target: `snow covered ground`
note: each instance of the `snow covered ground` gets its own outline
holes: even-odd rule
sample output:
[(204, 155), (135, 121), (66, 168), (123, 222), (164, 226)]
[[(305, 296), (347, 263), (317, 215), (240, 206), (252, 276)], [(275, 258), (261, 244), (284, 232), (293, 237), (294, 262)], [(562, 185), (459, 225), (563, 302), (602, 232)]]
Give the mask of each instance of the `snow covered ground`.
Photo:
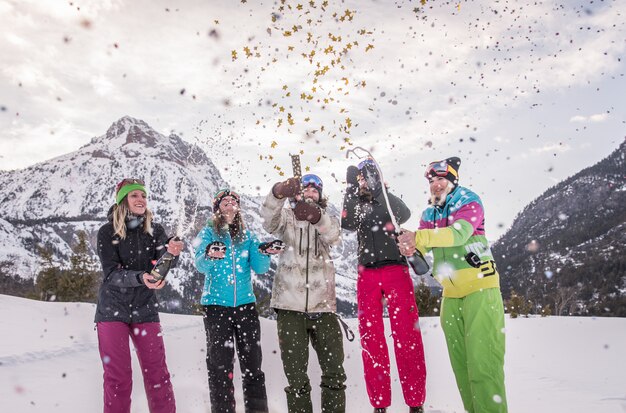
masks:
[[(550, 318), (507, 319), (506, 380), (510, 413), (544, 412), (557, 413), (626, 413), (626, 318)], [(0, 412), (53, 412), (80, 413), (102, 411), (102, 373), (93, 321), (94, 306), (90, 304), (41, 302), (0, 295), (0, 332)], [(168, 362), (176, 395), (178, 412), (210, 412), (206, 377), (204, 332), (201, 317), (163, 314), (161, 319), (164, 330)], [(428, 368), (426, 412), (464, 412), (447, 357), (443, 335), (437, 318), (423, 317), (421, 321)], [(271, 413), (287, 412), (283, 389), (286, 384), (279, 355), (275, 321), (262, 319), (262, 343)], [(347, 412), (371, 412), (364, 384), (358, 341), (350, 343), (345, 341), (348, 394)], [(134, 357), (133, 413), (148, 412), (138, 365)], [(314, 409), (319, 412), (319, 368), (312, 352), (309, 371), (313, 387)], [(396, 373), (393, 369), (393, 404), (389, 413), (406, 412)], [(237, 406), (242, 407), (240, 380), (236, 379)], [(356, 320), (347, 320), (356, 333)]]

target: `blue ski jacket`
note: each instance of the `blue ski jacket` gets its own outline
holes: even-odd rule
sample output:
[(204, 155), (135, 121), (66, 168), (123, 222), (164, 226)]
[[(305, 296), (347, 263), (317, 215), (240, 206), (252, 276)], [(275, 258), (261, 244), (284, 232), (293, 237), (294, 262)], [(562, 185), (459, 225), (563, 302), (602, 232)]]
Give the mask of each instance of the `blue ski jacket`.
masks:
[[(195, 259), (196, 268), (206, 276), (201, 301), (201, 305), (216, 305), (234, 307), (255, 302), (256, 300), (253, 290), (251, 278), (251, 269), (258, 274), (266, 273), (270, 267), (270, 256), (261, 253), (258, 249), (260, 243), (250, 231), (246, 230), (244, 240), (234, 244), (228, 232), (223, 235), (218, 234), (213, 227), (210, 221), (198, 235), (194, 244), (196, 246)], [(205, 256), (206, 245), (216, 241), (223, 242), (227, 247), (224, 260), (213, 260)]]

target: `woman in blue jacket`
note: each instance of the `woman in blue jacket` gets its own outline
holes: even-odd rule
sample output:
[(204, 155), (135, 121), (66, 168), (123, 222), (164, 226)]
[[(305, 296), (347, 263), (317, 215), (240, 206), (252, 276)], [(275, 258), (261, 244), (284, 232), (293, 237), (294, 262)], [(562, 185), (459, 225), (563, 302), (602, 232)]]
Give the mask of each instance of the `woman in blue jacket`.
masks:
[(201, 301), (203, 306), (207, 345), (207, 369), (212, 413), (235, 413), (233, 371), (235, 344), (241, 369), (245, 409), (246, 413), (268, 412), (264, 373), (261, 369), (262, 355), (260, 344), (260, 324), (251, 279), (251, 269), (258, 274), (266, 273), (270, 267), (270, 254), (281, 252), (271, 248), (264, 253), (259, 250), (260, 243), (252, 233), (245, 228), (240, 209), (240, 197), (234, 192), (227, 189), (217, 192), (213, 202), (213, 217), (197, 236), (195, 262), (197, 269), (206, 276)]

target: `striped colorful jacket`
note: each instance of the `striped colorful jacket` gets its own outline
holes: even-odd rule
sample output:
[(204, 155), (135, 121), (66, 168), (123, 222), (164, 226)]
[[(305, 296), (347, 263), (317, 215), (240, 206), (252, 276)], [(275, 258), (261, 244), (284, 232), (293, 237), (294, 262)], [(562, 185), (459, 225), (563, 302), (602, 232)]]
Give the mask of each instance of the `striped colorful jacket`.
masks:
[(447, 197), (444, 206), (431, 206), (422, 213), (419, 229), (416, 233), (416, 244), (423, 254), (432, 250), (434, 256), (433, 275), (443, 286), (443, 297), (460, 298), (480, 290), (488, 288), (499, 288), (499, 276), (492, 253), (485, 235), (484, 220), (484, 210), (480, 198), (473, 192), (466, 188), (458, 186)]

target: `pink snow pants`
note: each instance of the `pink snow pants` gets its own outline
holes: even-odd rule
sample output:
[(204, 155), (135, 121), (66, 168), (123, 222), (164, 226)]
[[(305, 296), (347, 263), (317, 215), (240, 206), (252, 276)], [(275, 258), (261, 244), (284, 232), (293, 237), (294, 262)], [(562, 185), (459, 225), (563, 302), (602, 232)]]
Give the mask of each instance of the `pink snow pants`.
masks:
[(423, 405), (425, 398), (426, 368), (418, 312), (414, 296), (413, 283), (406, 266), (398, 265), (391, 265), (378, 268), (368, 268), (360, 266), (357, 284), (358, 316), (366, 386), (371, 405), (375, 407), (389, 407), (391, 403), (390, 363), (383, 322), (383, 298), (386, 298), (394, 345), (396, 364), (406, 405), (413, 407)]
[(158, 322), (132, 324), (127, 324), (123, 322), (97, 322), (97, 328), (100, 354), (104, 369), (104, 413), (130, 413), (132, 384), (131, 355), (129, 345), (129, 336), (133, 341), (142, 371), (145, 390), (148, 400), (149, 409), (151, 413), (172, 413), (176, 412), (174, 395), (169, 373), (166, 364), (164, 343), (161, 334), (161, 328)]

